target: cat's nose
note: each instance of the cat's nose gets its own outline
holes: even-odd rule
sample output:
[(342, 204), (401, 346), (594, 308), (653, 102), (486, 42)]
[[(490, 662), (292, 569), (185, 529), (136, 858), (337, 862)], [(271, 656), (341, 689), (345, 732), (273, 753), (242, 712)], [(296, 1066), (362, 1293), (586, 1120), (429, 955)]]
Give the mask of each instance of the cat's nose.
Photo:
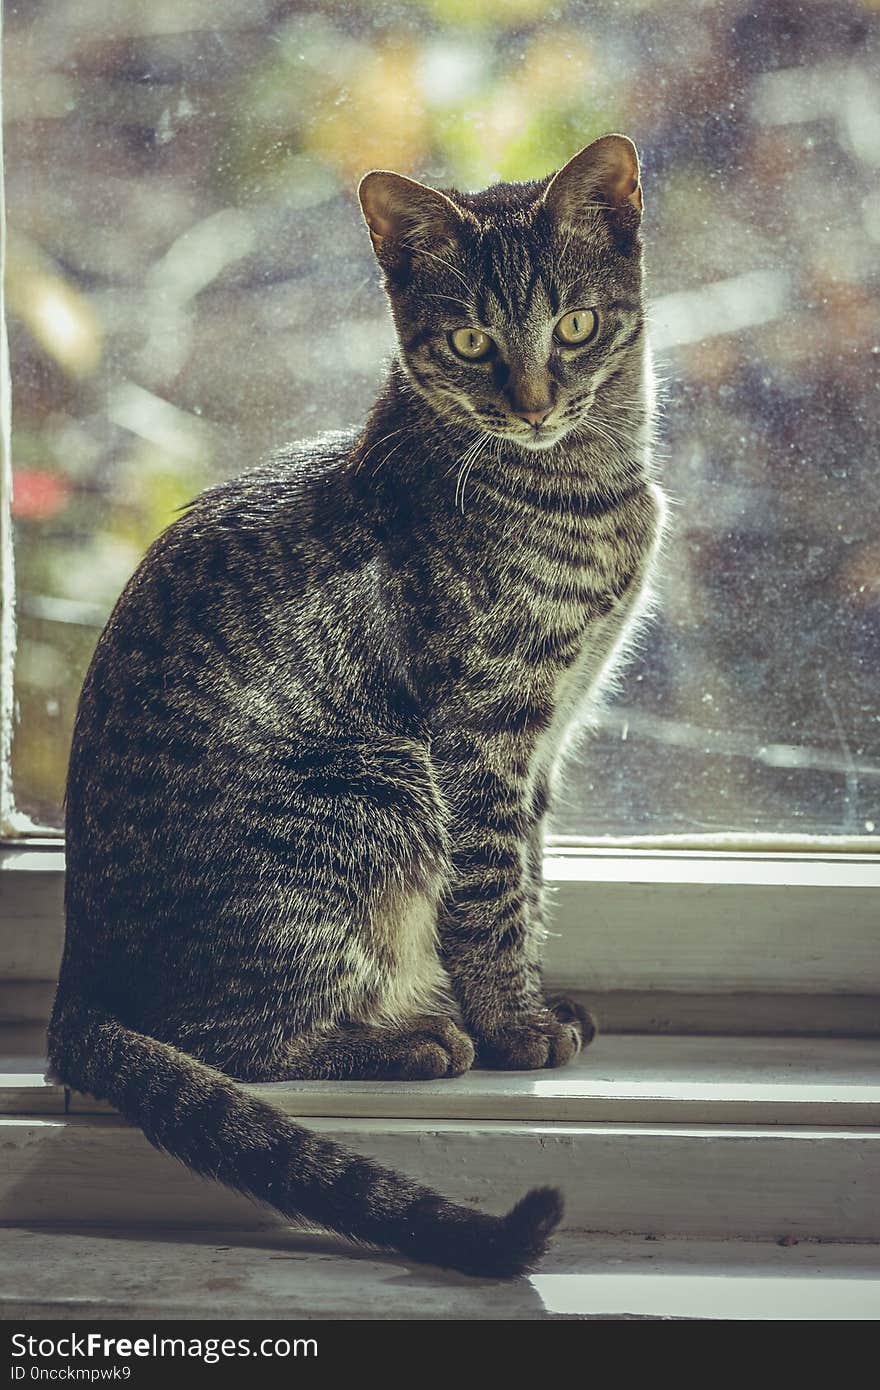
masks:
[(552, 410), (552, 406), (548, 406), (537, 410), (529, 411), (519, 411), (515, 412), (517, 417), (525, 421), (531, 425), (537, 430), (548, 417)]

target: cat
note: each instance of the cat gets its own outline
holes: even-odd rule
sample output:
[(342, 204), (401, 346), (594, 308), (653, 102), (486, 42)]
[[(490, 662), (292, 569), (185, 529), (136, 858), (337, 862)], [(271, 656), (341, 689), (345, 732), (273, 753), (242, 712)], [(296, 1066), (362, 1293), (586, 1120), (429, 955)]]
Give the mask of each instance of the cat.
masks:
[(663, 495), (651, 472), (652, 382), (642, 305), (641, 191), (637, 150), (625, 136), (608, 135), (590, 144), (551, 177), (474, 192), (439, 191), (385, 170), (365, 175), (358, 195), (389, 299), (400, 347), (365, 426), (281, 450), (268, 464), (204, 492), (153, 545), (121, 596), (98, 643), (78, 704), (67, 785), (66, 943), (49, 1036), (50, 1063), (62, 1083), (108, 1100), (158, 1148), (285, 1215), (406, 1256), (479, 1275), (512, 1276), (538, 1261), (563, 1210), (556, 1189), (533, 1189), (504, 1217), (467, 1209), (310, 1132), (234, 1083), (302, 1078), (433, 1078), (462, 1075), (470, 1066), (531, 1070), (566, 1064), (593, 1035), (593, 1020), (574, 1002), (544, 999), (540, 975), (544, 914), (541, 844), (555, 766), (576, 713), (607, 681), (647, 600), (663, 522)]

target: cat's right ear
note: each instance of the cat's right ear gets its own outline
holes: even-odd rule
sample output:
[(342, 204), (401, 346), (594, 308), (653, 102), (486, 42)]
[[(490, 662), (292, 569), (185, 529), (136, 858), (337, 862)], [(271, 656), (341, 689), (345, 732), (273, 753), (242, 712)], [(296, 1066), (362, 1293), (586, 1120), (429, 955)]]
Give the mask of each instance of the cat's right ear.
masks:
[(604, 210), (611, 230), (621, 250), (631, 249), (637, 235), (643, 209), (639, 161), (635, 145), (627, 136), (611, 134), (598, 139), (577, 154), (551, 178), (543, 197), (544, 204), (557, 222), (575, 229), (583, 223), (586, 209), (599, 208)]
[(377, 257), (384, 262), (400, 253), (430, 252), (436, 248), (456, 243), (463, 218), (455, 204), (445, 195), (418, 182), (389, 171), (375, 170), (366, 174), (358, 186), (358, 197)]

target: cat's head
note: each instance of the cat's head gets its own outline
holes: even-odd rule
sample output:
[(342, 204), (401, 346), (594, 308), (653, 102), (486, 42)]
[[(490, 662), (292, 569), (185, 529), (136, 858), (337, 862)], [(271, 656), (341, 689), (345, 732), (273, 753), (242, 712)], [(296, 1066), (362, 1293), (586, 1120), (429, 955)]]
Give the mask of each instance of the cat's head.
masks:
[(642, 359), (641, 248), (639, 230), (642, 208), (638, 158), (633, 142), (621, 135), (606, 135), (583, 150), (554, 175), (528, 184), (500, 184), (479, 193), (440, 192), (390, 171), (372, 171), (360, 182), (359, 197), (392, 306), (402, 362), (412, 382), (441, 417), (537, 451), (552, 446), (589, 420), (606, 384), (618, 380), (626, 363)]

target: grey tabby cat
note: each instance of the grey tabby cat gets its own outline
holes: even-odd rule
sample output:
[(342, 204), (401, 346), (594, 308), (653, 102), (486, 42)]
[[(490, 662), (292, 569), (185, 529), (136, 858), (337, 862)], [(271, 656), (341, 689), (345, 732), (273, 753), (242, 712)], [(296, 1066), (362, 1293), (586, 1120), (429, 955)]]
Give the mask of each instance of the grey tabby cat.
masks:
[(554, 768), (574, 712), (609, 675), (644, 598), (661, 528), (662, 494), (650, 479), (651, 377), (643, 324), (639, 168), (633, 143), (613, 134), (591, 144), (551, 178), (473, 193), (438, 192), (391, 172), (368, 173), (358, 193), (394, 313), (400, 352), (364, 428), (283, 451), (266, 466), (207, 492), (155, 542), (121, 597), (99, 642), (80, 698), (67, 789), (67, 938), (50, 1035), (50, 1060), (63, 1083), (108, 1099), (161, 1150), (296, 1220), (470, 1273), (513, 1275), (539, 1258), (562, 1211), (558, 1192), (535, 1189), (503, 1218), (467, 1209), (310, 1133), (229, 1079), (457, 1077), (473, 1065), (507, 1069), (557, 1067), (573, 1058), (594, 1030), (578, 1006), (542, 994), (542, 834)]

